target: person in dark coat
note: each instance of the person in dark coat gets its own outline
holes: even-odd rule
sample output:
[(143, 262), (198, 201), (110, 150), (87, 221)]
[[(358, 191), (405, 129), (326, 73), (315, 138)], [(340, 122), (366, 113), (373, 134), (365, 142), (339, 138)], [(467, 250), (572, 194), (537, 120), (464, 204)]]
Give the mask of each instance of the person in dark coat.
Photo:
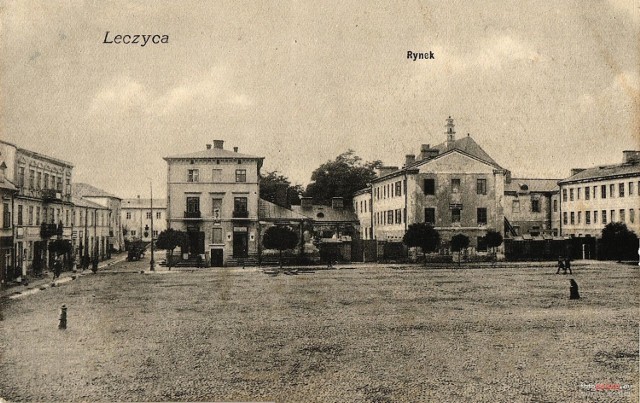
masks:
[(565, 268), (565, 275), (567, 271), (567, 269), (569, 274), (572, 274), (571, 267), (570, 259), (568, 256), (565, 260), (564, 266)]
[(574, 279), (570, 279), (570, 299), (580, 299), (579, 290), (578, 286), (575, 280)]
[(561, 269), (565, 271), (565, 275), (566, 274), (566, 270), (564, 264), (564, 263), (561, 257), (559, 255), (558, 260), (558, 265), (556, 274), (560, 274), (560, 271)]
[(53, 278), (55, 279), (60, 277), (62, 269), (62, 265), (59, 258), (56, 258), (53, 265), (53, 270), (54, 276)]

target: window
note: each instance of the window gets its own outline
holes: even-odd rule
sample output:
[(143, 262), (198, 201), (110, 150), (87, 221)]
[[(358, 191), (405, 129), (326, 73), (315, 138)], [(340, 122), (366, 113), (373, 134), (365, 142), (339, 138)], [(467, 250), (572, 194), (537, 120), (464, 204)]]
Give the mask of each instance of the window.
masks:
[(487, 209), (485, 208), (477, 208), (477, 224), (480, 225), (486, 225), (487, 223)]
[(460, 191), (460, 183), (461, 185), (460, 179), (456, 178), (455, 179), (451, 179), (451, 192), (454, 193), (459, 193)]
[(221, 215), (222, 199), (217, 198), (213, 198), (215, 199), (212, 199), (212, 217), (215, 219), (221, 219)]
[(515, 213), (520, 212), (520, 201), (518, 200), (513, 200), (512, 203), (512, 212)]
[(126, 219), (129, 220), (131, 219), (131, 212), (126, 212)]
[(156, 212), (156, 219), (161, 219), (162, 213), (160, 212)]
[(585, 214), (585, 224), (589, 225), (590, 223), (591, 225), (591, 213), (590, 211), (586, 211)]
[(553, 201), (553, 211), (556, 212), (558, 211), (558, 201), (559, 200), (555, 199)]
[(136, 236), (136, 230), (131, 230), (130, 233), (131, 236), (134, 237)]
[(435, 225), (435, 208), (425, 208), (425, 222), (430, 224)]
[(187, 212), (191, 213), (195, 213), (200, 212), (199, 199), (199, 197), (188, 197), (187, 196), (186, 201)]
[(3, 203), (3, 228), (10, 228), (11, 224), (11, 213), (9, 209), (9, 203)]
[(598, 223), (598, 213), (597, 211), (593, 211), (593, 223), (596, 224)]
[(610, 216), (609, 218), (610, 222), (614, 222), (616, 221), (615, 216), (615, 210), (610, 210)]
[(392, 210), (388, 210), (387, 213), (387, 223), (390, 225), (394, 223), (394, 211)]
[(46, 173), (44, 175), (44, 188), (47, 189), (49, 188), (49, 175), (50, 174)]
[(158, 230), (154, 230), (152, 234), (153, 238), (156, 238), (158, 235)]
[(235, 197), (234, 200), (234, 211), (239, 212), (247, 212), (247, 198), (245, 197)]
[(635, 210), (632, 208), (633, 209), (629, 209), (629, 221), (630, 223), (634, 223), (635, 221)]
[(575, 224), (575, 212), (570, 212), (570, 224), (573, 225)]
[(487, 250), (487, 244), (484, 236), (478, 236), (477, 239), (477, 246), (476, 250), (480, 252), (486, 252)]
[(567, 201), (567, 189), (563, 189), (562, 192), (562, 201), (565, 202)]
[(48, 208), (44, 207), (43, 206), (42, 213), (43, 213), (42, 216), (43, 220), (41, 221), (45, 223), (48, 221)]
[(70, 225), (69, 221), (70, 217), (69, 214), (69, 210), (67, 210), (69, 209), (65, 210), (65, 225), (68, 226)]
[(36, 189), (41, 189), (42, 187), (42, 174), (41, 172), (37, 172), (36, 181)]
[(400, 209), (396, 209), (395, 212), (395, 223), (397, 224), (401, 224), (402, 222), (402, 210)]
[(619, 221), (624, 223), (625, 221), (625, 211), (624, 209), (620, 209), (619, 212)]
[(213, 169), (212, 172), (212, 182), (216, 183), (222, 181), (222, 170), (220, 169)]
[(591, 188), (589, 187), (585, 187), (585, 200), (590, 200), (590, 192)]
[(601, 197), (602, 199), (606, 199), (607, 198), (606, 191), (606, 185), (601, 185)]
[(574, 201), (574, 189), (572, 188), (570, 189), (569, 190), (569, 199), (570, 201)]
[(634, 183), (633, 182), (629, 182), (628, 185), (628, 192), (629, 196), (632, 196), (633, 194), (634, 189), (633, 188)]
[(577, 214), (577, 223), (580, 224), (581, 224), (582, 214), (582, 213), (580, 210)]
[(563, 224), (568, 224), (568, 216), (567, 212), (563, 212)]
[(235, 182), (246, 182), (246, 169), (236, 169), (235, 174)]
[(34, 214), (34, 210), (33, 206), (29, 206), (28, 211), (28, 225), (33, 225)]
[(402, 194), (402, 183), (401, 181), (397, 181), (395, 184), (395, 196), (401, 196)]
[(606, 210), (602, 210), (601, 213), (601, 223), (604, 225), (608, 224), (607, 223), (607, 219)]
[(424, 194), (427, 195), (435, 195), (435, 180), (433, 179), (424, 179)]
[(148, 212), (146, 212), (146, 219), (151, 219), (152, 217), (152, 212), (150, 211)]
[(451, 217), (452, 223), (459, 223), (461, 219), (461, 210), (457, 208), (453, 208), (451, 212)]
[(538, 226), (532, 226), (529, 232), (530, 235), (533, 236), (539, 236), (540, 234), (540, 227)]
[(614, 198), (615, 190), (615, 186), (614, 184), (610, 184), (609, 187), (609, 196), (610, 198)]
[(188, 169), (187, 182), (199, 182), (199, 169)]
[(25, 185), (24, 180), (25, 182), (25, 168), (23, 167), (19, 167), (18, 180), (18, 185), (19, 187), (23, 187)]
[(580, 200), (581, 198), (581, 188), (577, 188), (577, 200)]
[(216, 227), (212, 229), (212, 243), (215, 244), (221, 244), (223, 243), (223, 239), (222, 228), (218, 228)]
[(596, 196), (597, 190), (597, 186), (593, 186), (593, 199), (595, 199), (598, 197)]
[(35, 187), (35, 172), (34, 170), (30, 170), (29, 173), (29, 187), (32, 189), (36, 188)]
[(486, 195), (487, 191), (486, 184), (486, 179), (477, 179), (477, 188), (476, 190), (478, 195)]
[(619, 183), (619, 197), (624, 197), (625, 195), (625, 188), (624, 183)]
[(532, 199), (531, 202), (531, 206), (532, 212), (540, 212), (540, 200), (538, 199)]
[(23, 224), (23, 207), (22, 205), (18, 205), (17, 224), (18, 226), (22, 226)]

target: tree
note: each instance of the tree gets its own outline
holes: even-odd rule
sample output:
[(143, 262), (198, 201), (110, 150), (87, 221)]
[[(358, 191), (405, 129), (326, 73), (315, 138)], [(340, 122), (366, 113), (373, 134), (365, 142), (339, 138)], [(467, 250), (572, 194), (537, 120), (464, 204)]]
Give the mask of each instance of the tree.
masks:
[(455, 234), (451, 239), (451, 247), (452, 251), (458, 252), (458, 262), (460, 267), (461, 252), (468, 247), (470, 242), (468, 237), (463, 234)]
[(601, 250), (607, 258), (620, 261), (624, 259), (631, 259), (637, 257), (636, 253), (638, 246), (638, 237), (634, 232), (629, 230), (625, 224), (620, 222), (611, 222), (604, 227), (602, 231), (601, 246)]
[(169, 258), (167, 264), (170, 269), (171, 263), (174, 249), (179, 246), (184, 249), (188, 243), (188, 236), (185, 232), (172, 229), (173, 228), (168, 228), (159, 234), (155, 244), (158, 249), (167, 250), (169, 253)]
[(263, 246), (268, 249), (275, 249), (279, 250), (279, 259), (280, 269), (282, 269), (282, 254), (283, 250), (291, 249), (295, 248), (298, 243), (298, 236), (296, 232), (285, 226), (274, 226), (267, 229), (264, 234), (263, 241)]
[(503, 240), (503, 239), (502, 235), (498, 232), (494, 230), (488, 230), (485, 236), (484, 237), (485, 242), (488, 248), (490, 248), (495, 255), (495, 248), (496, 248), (502, 244)]
[(408, 229), (403, 238), (403, 243), (409, 247), (420, 247), (425, 254), (436, 250), (440, 243), (440, 237), (438, 232), (428, 223), (417, 223), (409, 225)]
[(315, 202), (330, 205), (332, 197), (342, 197), (346, 206), (351, 205), (353, 196), (355, 192), (366, 187), (376, 176), (374, 169), (382, 166), (382, 161), (364, 162), (355, 154), (354, 150), (350, 149), (336, 157), (333, 161), (329, 160), (313, 171), (311, 178), (312, 182), (306, 186), (305, 196), (312, 197)]
[(300, 205), (300, 194), (302, 194), (304, 190), (301, 185), (296, 185), (292, 186), (290, 180), (286, 177), (282, 175), (277, 171), (270, 171), (260, 176), (260, 198), (276, 204), (284, 204), (281, 202), (285, 199), (288, 205)]

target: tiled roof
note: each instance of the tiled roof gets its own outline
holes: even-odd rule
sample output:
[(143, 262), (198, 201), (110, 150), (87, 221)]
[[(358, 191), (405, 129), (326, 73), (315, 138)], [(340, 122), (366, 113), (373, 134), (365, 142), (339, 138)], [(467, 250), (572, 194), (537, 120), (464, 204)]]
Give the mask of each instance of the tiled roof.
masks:
[[(150, 208), (151, 204), (149, 198), (144, 199), (133, 198), (129, 199), (123, 199), (121, 203), (121, 208)], [(162, 198), (153, 199), (153, 209), (160, 208), (166, 208), (166, 199)]]
[(72, 183), (72, 192), (74, 196), (81, 197), (107, 197), (120, 199), (120, 198), (101, 189), (95, 187), (91, 185), (84, 183)]
[(265, 157), (261, 157), (239, 153), (228, 150), (216, 148), (213, 148), (204, 150), (191, 153), (170, 156), (164, 157), (165, 160), (172, 159), (235, 159), (239, 158), (250, 159), (262, 159)]
[(564, 179), (559, 182), (561, 183), (565, 183), (603, 179), (612, 177), (625, 176), (631, 176), (640, 175), (640, 162), (636, 161), (626, 163), (611, 165), (606, 165), (590, 168)]
[[(552, 179), (530, 178), (511, 178), (511, 182), (505, 184), (505, 192), (518, 192), (523, 190), (527, 190), (530, 192), (552, 192), (558, 189), (558, 183), (561, 179)], [(525, 184), (526, 189), (521, 188)]]
[(477, 158), (490, 163), (499, 167), (501, 166), (487, 154), (475, 141), (471, 136), (468, 135), (464, 137), (456, 140), (451, 147), (447, 147), (447, 143), (444, 142), (433, 147), (434, 149), (438, 149), (440, 154), (442, 154), (453, 149), (457, 149)]
[(298, 205), (296, 206), (291, 206), (292, 210), (313, 220), (316, 222), (357, 222), (358, 219), (355, 213), (345, 208), (339, 209), (335, 209), (329, 206), (319, 205), (313, 205), (308, 208), (301, 208), (303, 207)]
[(258, 215), (260, 220), (307, 220), (307, 217), (294, 211), (262, 199), (259, 199), (259, 210)]

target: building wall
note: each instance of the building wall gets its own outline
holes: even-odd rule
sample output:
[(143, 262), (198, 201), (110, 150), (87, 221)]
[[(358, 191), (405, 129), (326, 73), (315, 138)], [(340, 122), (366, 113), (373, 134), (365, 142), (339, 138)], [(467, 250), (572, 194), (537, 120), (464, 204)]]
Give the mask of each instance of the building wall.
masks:
[[(534, 236), (544, 234), (552, 235), (553, 231), (551, 223), (552, 205), (551, 194), (539, 192), (514, 192), (505, 194), (505, 216), (518, 233), (518, 235), (529, 234)], [(537, 201), (538, 209), (534, 212), (534, 201)]]
[[(606, 179), (592, 180), (583, 183), (567, 184), (561, 184), (560, 188), (561, 208), (561, 218), (562, 235), (584, 236), (588, 235), (597, 237), (601, 236), (602, 229), (610, 222), (624, 222), (628, 228), (640, 235), (640, 174), (635, 176), (615, 179)], [(605, 187), (606, 199), (602, 195), (602, 186)], [(589, 195), (586, 199), (586, 188), (589, 188)], [(621, 184), (623, 189), (621, 194), (620, 190)], [(606, 222), (602, 221), (605, 216)]]
[(76, 205), (74, 209), (74, 223), (72, 231), (72, 243), (77, 264), (81, 264), (83, 257), (87, 256), (91, 262), (95, 259), (102, 260), (106, 259), (108, 255), (108, 247), (110, 240), (110, 231), (109, 216), (110, 210), (105, 207), (89, 207), (81, 205)]
[[(213, 250), (222, 250), (225, 265), (253, 260), (257, 261), (259, 232), (258, 223), (258, 210), (259, 188), (258, 180), (260, 159), (241, 159), (221, 158), (210, 159), (168, 159), (167, 225), (172, 228), (189, 232), (202, 232), (204, 236), (204, 250), (209, 260)], [(188, 197), (199, 197), (200, 218), (185, 218)], [(234, 257), (234, 238), (246, 237), (248, 257), (244, 258)], [(234, 198), (247, 198), (247, 217), (234, 217)], [(236, 170), (245, 170), (246, 182), (236, 182)], [(198, 182), (190, 182), (188, 170), (198, 169)], [(214, 212), (214, 199), (220, 206)]]
[(406, 231), (407, 226), (406, 194), (407, 188), (405, 176), (401, 175), (375, 182), (372, 186), (373, 206), (373, 223), (375, 238), (379, 240), (396, 241), (401, 241)]
[(368, 191), (354, 196), (353, 203), (354, 212), (356, 213), (360, 226), (360, 238), (366, 240), (373, 239), (373, 230), (371, 220), (372, 215), (371, 210), (372, 207), (371, 192)]
[[(120, 220), (122, 227), (127, 233), (123, 237), (129, 241), (140, 239), (146, 242), (151, 240), (151, 219), (148, 214), (153, 213), (153, 228), (155, 233), (154, 237), (157, 238), (158, 234), (167, 229), (167, 215), (166, 207), (162, 206), (154, 207), (152, 212), (149, 205), (141, 206), (130, 205), (121, 209), (120, 214)], [(148, 236), (144, 238), (144, 229), (147, 225), (149, 228)]]
[(84, 196), (82, 197), (86, 199), (108, 208), (109, 210), (109, 224), (111, 236), (109, 242), (115, 250), (123, 250), (124, 246), (123, 241), (124, 241), (121, 222), (121, 199), (113, 197), (106, 197)]

